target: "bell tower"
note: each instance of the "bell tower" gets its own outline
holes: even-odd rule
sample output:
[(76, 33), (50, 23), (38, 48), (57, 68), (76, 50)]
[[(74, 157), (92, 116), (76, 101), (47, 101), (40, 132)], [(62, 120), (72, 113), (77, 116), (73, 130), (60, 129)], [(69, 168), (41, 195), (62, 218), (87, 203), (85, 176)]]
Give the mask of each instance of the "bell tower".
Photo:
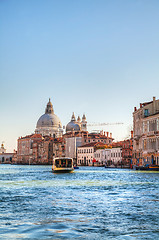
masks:
[(84, 113), (82, 118), (81, 125), (81, 131), (87, 131), (87, 123), (85, 114)]

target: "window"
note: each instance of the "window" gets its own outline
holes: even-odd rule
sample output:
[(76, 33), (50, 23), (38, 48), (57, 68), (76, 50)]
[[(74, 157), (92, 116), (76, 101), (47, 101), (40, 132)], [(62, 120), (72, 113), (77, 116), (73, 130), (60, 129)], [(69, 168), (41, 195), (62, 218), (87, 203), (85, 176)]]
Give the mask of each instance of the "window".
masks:
[(149, 109), (144, 109), (144, 117), (148, 117), (149, 115)]
[(149, 121), (147, 121), (147, 130), (149, 133)]

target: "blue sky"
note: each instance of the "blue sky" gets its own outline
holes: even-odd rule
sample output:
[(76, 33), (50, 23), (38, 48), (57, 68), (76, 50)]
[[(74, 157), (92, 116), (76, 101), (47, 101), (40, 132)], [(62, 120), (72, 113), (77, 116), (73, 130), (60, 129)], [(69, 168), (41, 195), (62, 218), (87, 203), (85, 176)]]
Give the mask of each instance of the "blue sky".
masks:
[(8, 151), (12, 151), (16, 146), (16, 141), (18, 137), (34, 132), (38, 118), (44, 113), (45, 107), (50, 96), (55, 111), (64, 126), (68, 123), (73, 111), (81, 116), (85, 112), (88, 122), (124, 122), (123, 125), (96, 127), (92, 129), (102, 129), (112, 132), (116, 141), (128, 137), (128, 132), (132, 123), (132, 114), (134, 106), (138, 107), (140, 102), (151, 101), (153, 96), (159, 97), (159, 13), (159, 1), (141, 0), (114, 0), (110, 1), (104, 0), (60, 0), (56, 1), (50, 0), (6, 0), (0, 0), (0, 84), (1, 88), (0, 99), (1, 116), (0, 121), (0, 142), (5, 141), (5, 145)]

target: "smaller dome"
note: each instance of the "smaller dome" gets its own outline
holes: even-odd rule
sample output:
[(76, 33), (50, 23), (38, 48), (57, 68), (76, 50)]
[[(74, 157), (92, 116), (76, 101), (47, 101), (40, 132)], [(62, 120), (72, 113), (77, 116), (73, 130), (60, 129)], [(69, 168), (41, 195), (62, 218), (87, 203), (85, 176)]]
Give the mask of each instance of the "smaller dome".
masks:
[(73, 122), (69, 122), (66, 127), (66, 132), (71, 131), (80, 131), (80, 126), (77, 124)]

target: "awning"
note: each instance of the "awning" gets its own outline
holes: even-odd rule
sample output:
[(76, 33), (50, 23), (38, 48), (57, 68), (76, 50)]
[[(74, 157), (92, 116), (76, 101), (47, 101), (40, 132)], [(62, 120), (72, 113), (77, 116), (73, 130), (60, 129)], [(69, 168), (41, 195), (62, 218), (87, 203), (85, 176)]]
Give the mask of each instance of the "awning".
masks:
[(97, 160), (93, 158), (92, 162), (94, 163), (95, 162), (99, 162)]

